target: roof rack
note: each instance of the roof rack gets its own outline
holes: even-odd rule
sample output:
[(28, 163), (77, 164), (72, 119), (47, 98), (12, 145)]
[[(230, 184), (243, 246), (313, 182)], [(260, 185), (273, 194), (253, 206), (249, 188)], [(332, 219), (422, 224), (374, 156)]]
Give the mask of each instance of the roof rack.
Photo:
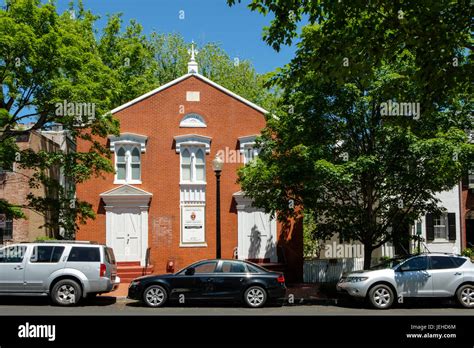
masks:
[(98, 242), (94, 241), (85, 241), (67, 240), (39, 240), (41, 241), (27, 242), (21, 242), (22, 244), (35, 243), (51, 243), (70, 244), (92, 244), (96, 245), (99, 244)]

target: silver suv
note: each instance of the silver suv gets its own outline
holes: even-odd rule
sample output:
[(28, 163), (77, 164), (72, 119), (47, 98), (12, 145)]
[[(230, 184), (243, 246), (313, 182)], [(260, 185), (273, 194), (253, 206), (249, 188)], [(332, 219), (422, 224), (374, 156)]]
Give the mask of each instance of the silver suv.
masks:
[(115, 290), (120, 283), (120, 279), (117, 275), (117, 268), (113, 250), (107, 246), (89, 242), (48, 242), (14, 244), (0, 248), (0, 295), (49, 295), (55, 304), (64, 306), (77, 304), (81, 298), (94, 296), (101, 293), (105, 293)]
[(448, 254), (430, 253), (389, 260), (368, 270), (352, 272), (342, 276), (337, 285), (338, 291), (347, 293), (352, 296), (368, 299), (372, 306), (378, 309), (387, 309), (391, 307), (395, 299), (401, 302), (408, 297), (455, 297), (461, 305), (467, 308), (474, 308), (474, 266), (470, 259), (466, 257)]

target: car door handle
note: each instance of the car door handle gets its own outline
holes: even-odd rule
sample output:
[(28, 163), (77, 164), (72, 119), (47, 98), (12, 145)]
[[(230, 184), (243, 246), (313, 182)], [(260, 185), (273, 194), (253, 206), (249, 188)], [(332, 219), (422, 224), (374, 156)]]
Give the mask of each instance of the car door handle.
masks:
[(457, 273), (454, 273), (454, 275), (461, 275), (463, 274), (459, 272), (455, 272)]
[(23, 267), (21, 266), (18, 266), (14, 267), (14, 270), (23, 270)]

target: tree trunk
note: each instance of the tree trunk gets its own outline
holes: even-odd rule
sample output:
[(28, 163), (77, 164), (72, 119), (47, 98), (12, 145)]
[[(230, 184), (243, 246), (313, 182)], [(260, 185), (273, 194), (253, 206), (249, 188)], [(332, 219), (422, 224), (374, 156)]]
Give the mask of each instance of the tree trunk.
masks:
[(371, 265), (372, 251), (373, 251), (372, 246), (371, 244), (367, 244), (369, 245), (364, 244), (364, 270), (368, 270), (369, 269)]

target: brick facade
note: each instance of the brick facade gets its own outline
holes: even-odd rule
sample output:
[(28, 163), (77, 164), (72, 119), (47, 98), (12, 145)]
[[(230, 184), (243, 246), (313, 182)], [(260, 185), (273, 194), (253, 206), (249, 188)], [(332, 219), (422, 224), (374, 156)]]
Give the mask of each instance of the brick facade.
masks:
[[(212, 161), (219, 150), (239, 150), (239, 137), (257, 134), (266, 126), (264, 116), (261, 112), (195, 76), (191, 76), (114, 114), (120, 120), (122, 133), (128, 132), (147, 136), (146, 151), (141, 158), (141, 184), (131, 185), (153, 194), (148, 211), (148, 245), (151, 249), (151, 261), (157, 273), (165, 272), (167, 261), (174, 260), (176, 270), (200, 259), (215, 257), (215, 237), (216, 181), (212, 166)], [(180, 156), (176, 151), (175, 135), (195, 134), (211, 137), (210, 153), (205, 155), (206, 167), (206, 187), (205, 230), (207, 247), (180, 248)], [(222, 258), (232, 258), (234, 249), (238, 243), (238, 232), (236, 202), (232, 195), (240, 190), (237, 180), (237, 171), (243, 163), (225, 163), (222, 173), (221, 186)], [(99, 195), (118, 186), (114, 183), (114, 174), (109, 174), (101, 178), (94, 178), (77, 187), (78, 198), (92, 203), (98, 218), (81, 227), (76, 238), (82, 240), (94, 240), (106, 244), (106, 218), (104, 204)], [(283, 257), (287, 264), (287, 276), (292, 280), (302, 280), (302, 242), (301, 223), (289, 222), (285, 226), (278, 224), (278, 245), (282, 247)], [(185, 114), (196, 113), (202, 116), (207, 124), (207, 128), (180, 128), (180, 122)], [(187, 91), (200, 91), (200, 101), (186, 101)], [(78, 151), (87, 151), (88, 143), (78, 142)]]
[[(14, 171), (7, 171), (0, 175), (0, 199), (4, 199), (13, 204), (20, 205), (27, 205), (27, 196), (31, 191), (35, 196), (44, 197), (47, 193), (43, 184), (36, 188), (30, 188), (28, 181), (34, 173), (34, 169), (21, 169), (15, 164)], [(37, 237), (54, 235), (54, 231), (49, 228), (42, 227), (46, 222), (45, 216), (29, 209), (24, 209), (25, 219), (18, 219), (13, 221), (13, 232), (11, 240), (5, 240), (5, 242), (19, 242), (34, 241)], [(48, 139), (38, 132), (33, 131), (25, 138), (23, 135), (17, 142), (18, 147), (22, 150), (30, 149), (36, 152), (41, 151), (54, 152), (59, 150), (59, 145)], [(57, 179), (59, 176), (59, 169), (51, 168), (48, 174), (52, 177)]]

